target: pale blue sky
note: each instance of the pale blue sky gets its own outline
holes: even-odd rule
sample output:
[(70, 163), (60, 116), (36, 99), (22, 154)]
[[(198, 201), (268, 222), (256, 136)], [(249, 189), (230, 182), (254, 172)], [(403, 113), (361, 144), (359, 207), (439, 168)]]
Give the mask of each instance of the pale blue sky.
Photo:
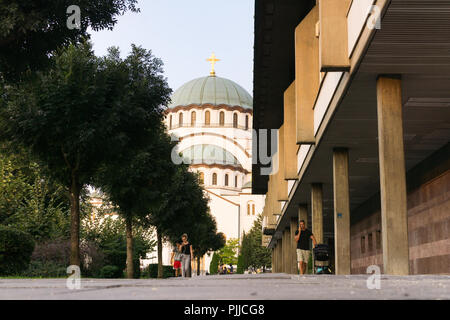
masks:
[(164, 70), (170, 86), (174, 90), (189, 80), (209, 74), (210, 65), (206, 60), (213, 51), (220, 60), (216, 65), (216, 72), (217, 76), (228, 78), (240, 84), (252, 95), (253, 82), (254, 0), (139, 0), (140, 13), (128, 13), (120, 17), (113, 31), (91, 32), (95, 53), (103, 56), (109, 46), (118, 46), (123, 56), (129, 52), (132, 43), (151, 49), (154, 55), (162, 59), (164, 63)]

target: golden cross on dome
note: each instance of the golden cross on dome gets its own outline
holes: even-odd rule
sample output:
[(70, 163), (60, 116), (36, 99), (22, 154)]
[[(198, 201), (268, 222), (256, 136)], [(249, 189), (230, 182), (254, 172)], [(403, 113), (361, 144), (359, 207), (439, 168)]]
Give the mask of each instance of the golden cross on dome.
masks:
[(219, 59), (217, 59), (214, 53), (215, 52), (213, 52), (210, 58), (206, 59), (206, 61), (210, 62), (212, 67), (211, 70), (210, 74), (211, 76), (215, 76), (215, 69), (214, 69), (216, 61), (217, 62), (221, 60)]

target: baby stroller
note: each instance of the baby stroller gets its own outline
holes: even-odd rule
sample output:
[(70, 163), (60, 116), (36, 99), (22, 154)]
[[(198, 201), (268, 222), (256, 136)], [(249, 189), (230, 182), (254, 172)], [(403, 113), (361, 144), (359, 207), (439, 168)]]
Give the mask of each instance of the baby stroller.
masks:
[(329, 251), (329, 246), (325, 244), (319, 244), (313, 249), (314, 259), (314, 273), (317, 274), (331, 274), (330, 264)]

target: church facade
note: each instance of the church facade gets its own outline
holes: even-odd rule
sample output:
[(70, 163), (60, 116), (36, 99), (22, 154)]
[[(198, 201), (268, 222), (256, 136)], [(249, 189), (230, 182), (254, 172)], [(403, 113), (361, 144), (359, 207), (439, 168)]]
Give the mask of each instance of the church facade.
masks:
[[(187, 82), (174, 92), (171, 103), (166, 111), (165, 122), (168, 132), (174, 140), (178, 141), (174, 155), (182, 154), (182, 157), (175, 157), (174, 161), (188, 163), (191, 171), (199, 173), (199, 178), (209, 202), (210, 211), (216, 220), (218, 232), (223, 232), (227, 240), (232, 239), (241, 239), (243, 233), (250, 230), (257, 216), (263, 209), (265, 196), (252, 194), (251, 174), (252, 164), (252, 146), (253, 100), (250, 94), (238, 84), (228, 79), (216, 76), (213, 63), (217, 61), (214, 56), (208, 61), (212, 60), (213, 68), (209, 76), (201, 77)], [(203, 274), (209, 270), (209, 265), (212, 255), (208, 254), (202, 260), (200, 268)], [(170, 244), (163, 248), (163, 264), (170, 264)]]

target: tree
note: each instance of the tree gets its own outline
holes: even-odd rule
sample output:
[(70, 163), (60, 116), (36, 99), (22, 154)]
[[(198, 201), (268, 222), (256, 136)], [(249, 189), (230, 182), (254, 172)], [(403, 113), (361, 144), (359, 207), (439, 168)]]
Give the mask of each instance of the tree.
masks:
[[(156, 129), (156, 133), (148, 134), (148, 143), (142, 150), (123, 152), (128, 155), (120, 161), (107, 163), (100, 171), (96, 184), (99, 187), (108, 195), (111, 202), (117, 206), (117, 211), (125, 220), (127, 243), (127, 277), (132, 279), (134, 270), (133, 261), (133, 225), (146, 224), (145, 220), (152, 210), (161, 200), (161, 193), (164, 189), (164, 184), (158, 183), (169, 180), (173, 174), (175, 168), (170, 159), (172, 145), (169, 138), (164, 131)], [(158, 243), (158, 250), (160, 245), (160, 233), (157, 231)], [(149, 127), (148, 133), (151, 132)]]
[(271, 266), (271, 250), (262, 246), (262, 215), (260, 214), (255, 221), (251, 229), (248, 233), (243, 236), (240, 253), (242, 257), (242, 269), (248, 269), (249, 267), (258, 268), (263, 268)]
[(237, 239), (231, 239), (227, 240), (226, 245), (219, 250), (218, 254), (220, 259), (220, 263), (222, 264), (229, 265), (236, 265), (238, 259), (237, 254), (239, 247), (239, 240)]
[[(84, 38), (88, 37), (87, 31), (89, 27), (96, 31), (103, 29), (112, 29), (117, 21), (117, 17), (129, 10), (133, 12), (140, 11), (136, 6), (137, 0), (104, 0), (100, 1), (82, 0), (42, 0), (38, 1), (20, 0), (0, 2), (0, 74), (9, 79), (18, 78), (25, 71), (29, 70), (34, 71), (53, 64), (49, 57), (56, 48), (67, 46), (71, 43), (78, 43)], [(66, 22), (70, 16), (67, 9), (72, 5), (77, 5), (80, 9), (80, 28), (69, 29)]]
[(29, 155), (23, 150), (17, 150), (13, 154), (9, 148), (0, 148), (0, 224), (6, 225), (25, 232), (31, 235), (35, 241), (40, 242), (52, 239), (65, 237), (69, 234), (68, 214), (67, 216), (68, 203), (63, 189), (61, 185), (56, 183), (49, 178), (42, 167), (31, 159)]
[(211, 275), (214, 275), (218, 273), (219, 262), (220, 258), (218, 254), (215, 251), (214, 253), (210, 263), (210, 267), (209, 271)]
[(131, 54), (125, 61), (121, 60), (118, 49), (111, 49), (106, 57), (100, 59), (94, 55), (90, 43), (85, 42), (79, 46), (71, 45), (53, 57), (53, 68), (33, 81), (21, 83), (15, 86), (4, 87), (3, 100), (6, 105), (1, 111), (1, 133), (4, 139), (16, 144), (25, 146), (32, 154), (48, 167), (50, 174), (68, 190), (70, 202), (71, 232), (71, 265), (80, 265), (79, 248), (80, 210), (80, 194), (83, 187), (92, 182), (94, 176), (101, 166), (121, 156), (120, 150), (132, 150), (147, 143), (147, 131), (152, 123), (161, 123), (162, 105), (168, 102), (171, 91), (162, 75), (162, 62), (143, 49), (133, 46)]

